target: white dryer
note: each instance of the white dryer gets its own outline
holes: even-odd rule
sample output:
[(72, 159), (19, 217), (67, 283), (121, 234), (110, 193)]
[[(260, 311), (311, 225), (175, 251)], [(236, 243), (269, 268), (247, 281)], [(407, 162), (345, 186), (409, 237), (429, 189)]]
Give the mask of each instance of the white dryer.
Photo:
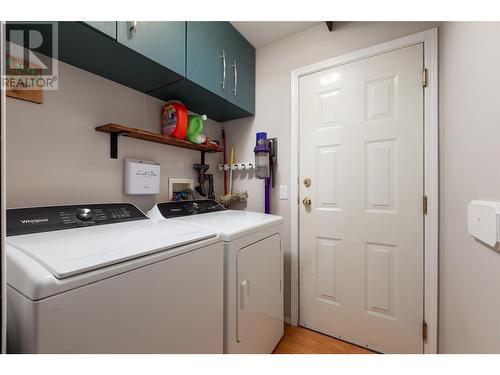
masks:
[(282, 337), (284, 328), (283, 313), (283, 256), (282, 233), (283, 219), (277, 216), (254, 212), (225, 209), (213, 200), (199, 200), (197, 201), (169, 202), (156, 204), (148, 213), (149, 217), (170, 222), (183, 222), (195, 225), (201, 225), (218, 232), (224, 240), (224, 353), (271, 353)]
[(7, 211), (8, 325), (8, 352), (35, 353), (222, 353), (223, 347), (223, 248), (222, 241), (215, 231), (202, 227), (180, 223), (156, 223), (131, 204), (119, 203), (13, 209)]

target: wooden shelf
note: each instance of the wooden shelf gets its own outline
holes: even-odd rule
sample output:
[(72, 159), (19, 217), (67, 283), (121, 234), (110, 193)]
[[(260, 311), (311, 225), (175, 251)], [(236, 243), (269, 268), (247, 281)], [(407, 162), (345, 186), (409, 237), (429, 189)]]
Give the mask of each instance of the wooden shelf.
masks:
[(97, 131), (111, 134), (111, 158), (117, 158), (117, 136), (126, 136), (151, 142), (159, 143), (182, 148), (204, 152), (223, 152), (223, 148), (211, 146), (204, 144), (194, 144), (185, 140), (181, 140), (173, 137), (166, 136), (148, 131), (144, 130), (111, 123), (99, 126), (94, 129)]

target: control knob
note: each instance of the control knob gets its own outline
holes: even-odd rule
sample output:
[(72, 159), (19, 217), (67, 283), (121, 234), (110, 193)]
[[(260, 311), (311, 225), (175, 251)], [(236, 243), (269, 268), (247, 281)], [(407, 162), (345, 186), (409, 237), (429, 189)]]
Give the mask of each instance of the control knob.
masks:
[(82, 209), (78, 209), (77, 216), (79, 220), (86, 221), (91, 220), (93, 217), (93, 211), (87, 208), (80, 208)]

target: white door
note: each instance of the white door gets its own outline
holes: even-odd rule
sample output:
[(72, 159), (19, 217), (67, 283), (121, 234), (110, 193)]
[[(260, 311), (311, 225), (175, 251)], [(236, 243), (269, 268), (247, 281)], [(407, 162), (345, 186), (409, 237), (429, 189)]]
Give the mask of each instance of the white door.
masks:
[[(423, 196), (424, 171), (423, 148), (423, 89), (421, 80), (423, 65), (423, 44), (417, 44), (302, 77), (300, 81), (299, 111), (300, 119), (300, 325), (380, 351), (390, 353), (422, 353), (423, 289), (423, 241), (424, 237)], [(311, 201), (310, 205), (301, 201), (308, 197)], [(306, 186), (305, 179), (310, 179), (310, 186)]]
[(237, 258), (238, 305), (237, 310), (237, 343), (252, 341), (256, 335), (256, 330), (265, 327), (282, 326), (282, 304), (280, 300), (281, 290), (281, 273), (276, 271), (282, 269), (280, 236), (276, 234), (241, 249), (238, 253)]

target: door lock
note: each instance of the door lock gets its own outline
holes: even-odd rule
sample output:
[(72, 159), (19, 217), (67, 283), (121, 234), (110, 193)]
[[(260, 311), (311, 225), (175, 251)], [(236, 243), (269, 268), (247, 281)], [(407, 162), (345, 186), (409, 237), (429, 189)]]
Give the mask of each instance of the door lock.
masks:
[(311, 199), (309, 197), (305, 197), (302, 201), (302, 202), (304, 205), (305, 206), (310, 206), (311, 204)]
[(309, 178), (305, 178), (303, 182), (306, 187), (310, 187), (311, 185), (311, 179)]

